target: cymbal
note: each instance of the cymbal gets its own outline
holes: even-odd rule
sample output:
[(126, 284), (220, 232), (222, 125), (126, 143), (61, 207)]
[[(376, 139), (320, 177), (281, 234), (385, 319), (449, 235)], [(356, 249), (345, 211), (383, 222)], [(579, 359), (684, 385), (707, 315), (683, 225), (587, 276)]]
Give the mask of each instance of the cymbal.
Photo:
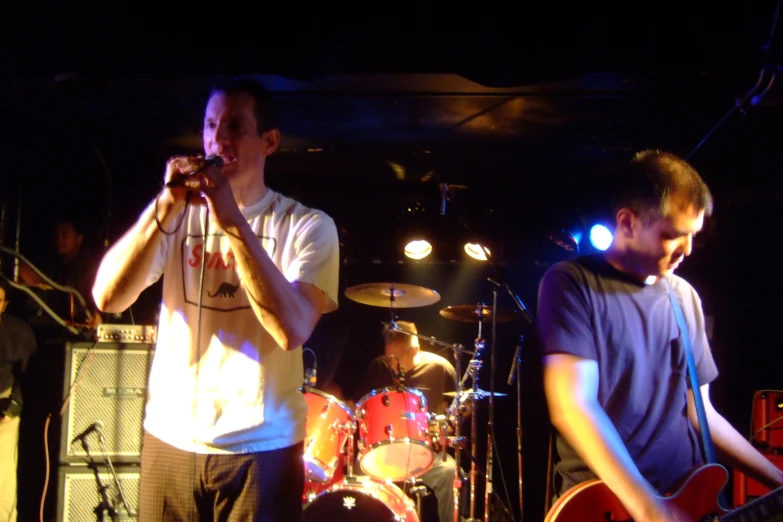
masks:
[(346, 297), (362, 304), (391, 308), (407, 308), (425, 306), (438, 302), (441, 297), (435, 290), (409, 284), (380, 282), (382, 283), (366, 283), (350, 287), (345, 290)]
[[(440, 315), (446, 318), (463, 322), (477, 323), (480, 319), (484, 322), (492, 322), (492, 311), (493, 307), (475, 304), (477, 305), (459, 305), (449, 306), (440, 310)], [(517, 314), (513, 310), (501, 308), (497, 308), (496, 322), (510, 322), (517, 320)]]
[[(479, 388), (475, 390), (471, 389), (463, 390), (461, 397), (460, 402), (462, 402), (468, 398), (473, 399), (482, 399), (490, 396), (491, 395), (495, 397), (503, 396), (507, 396), (508, 394), (499, 392), (495, 392), (492, 394), (488, 391)], [(443, 395), (452, 398), (456, 396), (456, 392), (444, 392)]]

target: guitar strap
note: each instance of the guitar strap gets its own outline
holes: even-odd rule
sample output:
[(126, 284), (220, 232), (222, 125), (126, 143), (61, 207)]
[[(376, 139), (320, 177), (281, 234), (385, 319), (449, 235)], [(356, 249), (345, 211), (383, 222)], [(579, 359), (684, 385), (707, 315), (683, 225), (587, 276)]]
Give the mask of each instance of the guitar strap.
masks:
[(673, 288), (668, 280), (666, 280), (669, 295), (678, 325), (680, 334), (680, 342), (682, 342), (688, 367), (688, 374), (696, 408), (698, 417), (699, 429), (701, 436), (705, 459), (709, 463), (717, 463), (717, 459), (705, 413), (703, 399), (700, 390), (697, 373), (690, 340), (689, 332), (678, 300), (674, 294)]

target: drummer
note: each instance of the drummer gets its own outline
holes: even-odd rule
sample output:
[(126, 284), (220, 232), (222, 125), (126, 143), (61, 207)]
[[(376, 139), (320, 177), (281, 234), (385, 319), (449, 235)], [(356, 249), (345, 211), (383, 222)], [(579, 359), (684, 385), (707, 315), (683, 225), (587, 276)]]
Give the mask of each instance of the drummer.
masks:
[[(437, 354), (420, 350), (418, 337), (401, 332), (396, 329), (414, 334), (418, 333), (415, 323), (405, 321), (396, 321), (397, 329), (385, 324), (382, 331), (384, 342), (384, 354), (377, 357), (371, 362), (352, 398), (357, 401), (372, 390), (399, 385), (419, 390), (426, 397), (428, 413), (432, 414), (443, 415), (449, 404), (444, 396), (445, 392), (454, 392), (456, 383), (456, 371), (448, 360)], [(440, 451), (436, 455), (433, 467), (419, 478), (426, 486), (432, 490), (437, 500), (439, 518), (441, 522), (454, 521), (454, 499), (453, 490), (456, 466), (454, 459), (447, 453)]]

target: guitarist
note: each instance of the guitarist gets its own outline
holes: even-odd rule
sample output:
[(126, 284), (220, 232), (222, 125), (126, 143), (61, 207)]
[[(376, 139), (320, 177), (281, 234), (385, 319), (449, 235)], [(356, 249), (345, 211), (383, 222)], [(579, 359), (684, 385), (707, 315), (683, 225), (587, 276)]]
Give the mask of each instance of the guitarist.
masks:
[(635, 155), (615, 184), (613, 210), (616, 221), (613, 242), (606, 252), (552, 265), (540, 282), (537, 325), (543, 351), (544, 387), (553, 426), (557, 431), (559, 494), (586, 480), (600, 478), (637, 522), (686, 520), (685, 515), (659, 496), (674, 489), (695, 468), (704, 464), (693, 395), (687, 380), (688, 368), (668, 292), (670, 286), (679, 300), (688, 328), (709, 429), (717, 451), (725, 462), (772, 488), (783, 485), (783, 473), (764, 457), (714, 409), (709, 398), (709, 384), (719, 375), (705, 333), (701, 300), (692, 286), (673, 272), (691, 251), (694, 236), (702, 229), (704, 218), (711, 215), (713, 203), (710, 191), (699, 175), (686, 161), (670, 153), (646, 150)]

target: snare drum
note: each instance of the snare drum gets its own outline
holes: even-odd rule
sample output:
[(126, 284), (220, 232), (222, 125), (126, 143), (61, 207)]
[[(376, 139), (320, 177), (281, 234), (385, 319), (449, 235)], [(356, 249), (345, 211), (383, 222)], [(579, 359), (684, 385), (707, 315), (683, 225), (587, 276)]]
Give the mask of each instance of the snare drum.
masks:
[(414, 502), (397, 486), (391, 482), (377, 481), (367, 477), (352, 477), (336, 483), (303, 507), (301, 522), (326, 522), (330, 521), (359, 522), (419, 522)]
[(308, 406), (308, 412), (306, 420), (306, 435), (304, 447), (304, 454), (305, 476), (306, 480), (318, 483), (328, 483), (333, 479), (336, 469), (342, 465), (342, 452), (349, 435), (349, 429), (355, 422), (353, 411), (344, 403), (340, 401), (333, 396), (309, 387), (304, 387), (302, 391), (306, 398)]
[(435, 455), (431, 443), (426, 397), (419, 391), (409, 388), (400, 389), (389, 387), (371, 391), (357, 403), (356, 416), (359, 427), (359, 436), (358, 449), (361, 469), (367, 474), (378, 479), (396, 482), (423, 475), (432, 467)]

